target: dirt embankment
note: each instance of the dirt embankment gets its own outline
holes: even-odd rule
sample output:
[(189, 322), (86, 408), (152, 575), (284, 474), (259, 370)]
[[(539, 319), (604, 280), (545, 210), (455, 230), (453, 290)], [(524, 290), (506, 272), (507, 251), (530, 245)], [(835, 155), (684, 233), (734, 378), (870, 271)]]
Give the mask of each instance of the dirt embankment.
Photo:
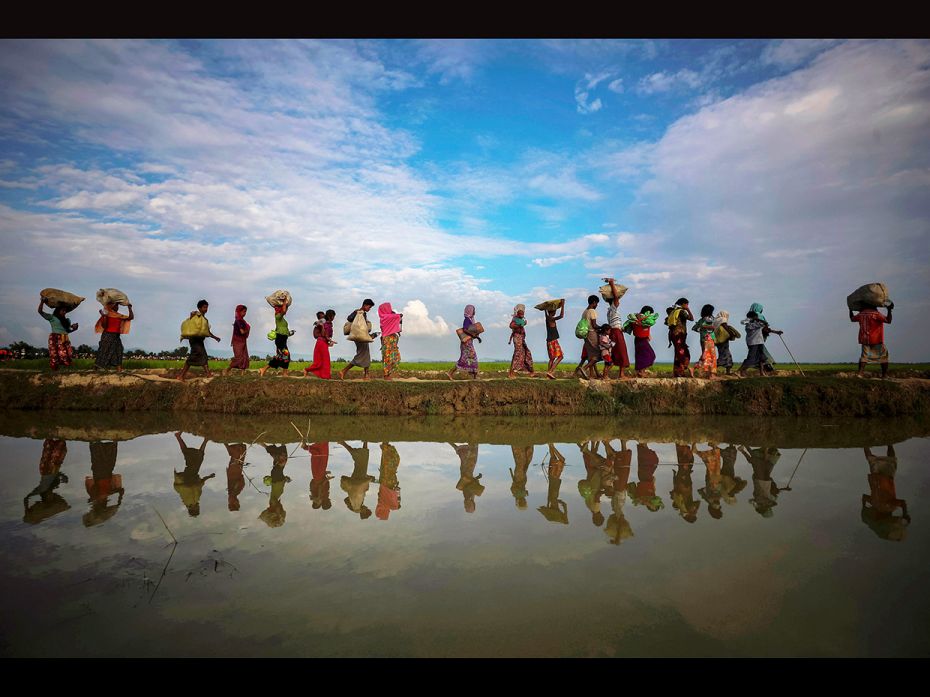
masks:
[(825, 377), (752, 378), (741, 380), (712, 381), (659, 378), (589, 383), (571, 379), (548, 381), (540, 379), (457, 381), (406, 380), (402, 381), (326, 381), (296, 378), (218, 377), (182, 383), (152, 374), (99, 375), (80, 373), (54, 375), (11, 371), (0, 373), (0, 408), (114, 411), (119, 412), (156, 411), (206, 412), (253, 415), (262, 414), (375, 415), (411, 416), (472, 414), (521, 416), (582, 415), (621, 416), (644, 415), (689, 415), (869, 417), (930, 416), (930, 379), (887, 380)]

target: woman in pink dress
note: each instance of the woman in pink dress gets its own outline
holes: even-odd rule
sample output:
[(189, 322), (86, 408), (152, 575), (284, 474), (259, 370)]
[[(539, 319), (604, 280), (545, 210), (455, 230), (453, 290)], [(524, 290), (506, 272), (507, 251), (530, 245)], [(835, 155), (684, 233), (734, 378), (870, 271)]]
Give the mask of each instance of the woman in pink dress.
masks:
[(314, 336), (316, 340), (312, 364), (304, 369), (304, 376), (312, 374), (322, 379), (331, 379), (331, 363), (329, 349), (336, 342), (332, 342), (333, 330), (332, 320), (335, 316), (335, 311), (331, 309), (325, 313), (325, 323), (321, 326), (317, 324), (314, 328)]

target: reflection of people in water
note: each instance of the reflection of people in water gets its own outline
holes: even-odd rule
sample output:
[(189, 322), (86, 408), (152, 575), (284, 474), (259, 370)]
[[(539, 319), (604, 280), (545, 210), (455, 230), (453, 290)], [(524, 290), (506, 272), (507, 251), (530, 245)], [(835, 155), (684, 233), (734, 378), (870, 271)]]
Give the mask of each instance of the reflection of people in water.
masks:
[[(898, 463), (893, 445), (887, 445), (885, 456), (874, 455), (868, 447), (863, 449), (869, 465), (868, 481), (871, 493), (862, 495), (862, 503), (861, 518), (880, 538), (893, 541), (901, 541), (905, 538), (906, 529), (910, 522), (906, 501), (897, 498), (894, 480)], [(901, 516), (893, 515), (899, 507), (903, 511)]]
[[(109, 442), (93, 442), (89, 443), (92, 473), (92, 477), (85, 477), (85, 485), (91, 509), (81, 518), (85, 527), (101, 524), (116, 514), (122, 502), (124, 495), (121, 474), (113, 474), (116, 465), (118, 444), (114, 441)], [(115, 493), (119, 496), (115, 505), (109, 506), (109, 497)]]
[(353, 460), (354, 468), (351, 477), (341, 476), (341, 488), (348, 494), (344, 501), (349, 510), (360, 515), (360, 519), (364, 520), (371, 516), (372, 512), (368, 507), (364, 505), (364, 499), (371, 483), (376, 478), (368, 474), (369, 458), (368, 442), (363, 442), (362, 448), (354, 448), (340, 440), (341, 445), (349, 452)]
[(480, 482), (482, 474), (475, 475), (474, 471), (477, 465), (478, 449), (478, 444), (474, 443), (459, 445), (450, 442), (449, 445), (453, 447), (460, 459), (460, 478), (455, 488), (463, 492), (465, 512), (473, 513), (476, 508), (475, 498), (483, 493), (485, 488)]
[(729, 444), (728, 447), (721, 451), (722, 466), (721, 471), (721, 493), (724, 501), (729, 505), (735, 504), (737, 500), (735, 496), (747, 486), (747, 481), (737, 476), (735, 472), (735, 468), (738, 452), (737, 448), (735, 444)]
[(590, 441), (583, 443), (578, 443), (586, 471), (586, 478), (579, 481), (578, 486), (579, 492), (592, 515), (592, 523), (599, 528), (604, 522), (604, 516), (600, 509), (600, 501), (604, 486), (604, 480), (608, 477), (612, 479), (612, 472), (607, 457), (597, 452), (600, 445), (600, 441)]
[(381, 445), (381, 460), (377, 482), (379, 484), (378, 501), (375, 512), (376, 517), (381, 520), (388, 520), (391, 511), (400, 509), (400, 490), (397, 473), (400, 461), (398, 452), (394, 446), (384, 441)]
[(228, 511), (236, 511), (240, 510), (240, 504), (238, 497), (245, 487), (245, 478), (243, 470), (246, 455), (247, 447), (244, 443), (239, 443), (235, 444), (225, 444), (229, 457), (229, 461), (226, 472), (227, 478)]
[(286, 520), (286, 513), (281, 500), (286, 483), (291, 481), (290, 477), (285, 476), (284, 469), (288, 460), (288, 454), (286, 445), (272, 445), (262, 444), (266, 451), (272, 458), (273, 462), (270, 474), (263, 478), (263, 484), (270, 487), (269, 506), (259, 515), (259, 519), (266, 523), (270, 527), (282, 527)]
[(634, 505), (645, 505), (648, 510), (654, 512), (664, 508), (664, 503), (655, 491), (655, 476), (659, 463), (658, 453), (648, 447), (648, 443), (637, 443), (637, 474), (639, 481), (635, 483), (629, 483), (627, 489)]
[(200, 513), (200, 503), (204, 482), (215, 476), (215, 472), (202, 478), (198, 474), (204, 458), (205, 448), (208, 442), (205, 437), (199, 449), (186, 446), (179, 431), (175, 435), (185, 461), (185, 467), (182, 473), (174, 472), (174, 488), (178, 493), (190, 516), (195, 517)]
[(548, 521), (565, 524), (569, 524), (567, 513), (567, 504), (559, 498), (561, 483), (561, 477), (565, 464), (565, 459), (552, 443), (548, 443), (550, 458), (547, 470), (548, 484), (547, 501), (545, 506), (541, 506), (537, 509)]
[[(24, 513), (23, 522), (30, 524), (37, 524), (53, 516), (70, 508), (69, 504), (58, 494), (54, 490), (62, 483), (68, 483), (68, 477), (60, 471), (67, 452), (67, 446), (65, 440), (48, 438), (44, 442), (39, 464), (40, 482), (24, 499)], [(38, 500), (30, 506), (29, 499), (34, 496), (39, 496)]]
[(772, 479), (772, 472), (781, 455), (777, 448), (768, 446), (760, 448), (747, 450), (744, 446), (738, 446), (740, 450), (752, 466), (753, 472), (753, 496), (750, 502), (758, 513), (764, 517), (769, 518), (774, 515), (773, 507), (777, 505), (777, 498), (779, 489)]
[(329, 442), (319, 442), (308, 445), (301, 446), (310, 453), (311, 471), (312, 476), (309, 487), (311, 504), (313, 509), (320, 509), (327, 510), (331, 508), (332, 504), (330, 497), (330, 482), (332, 475), (328, 469), (329, 451)]
[(709, 441), (707, 450), (700, 450), (695, 447), (694, 451), (702, 461), (706, 468), (705, 477), (705, 487), (699, 489), (699, 494), (707, 503), (710, 516), (715, 519), (719, 519), (723, 516), (722, 505), (723, 488), (722, 465), (722, 455), (719, 446), (715, 443)]
[(694, 459), (693, 449), (691, 445), (676, 443), (676, 454), (678, 467), (673, 474), (673, 489), (670, 493), (674, 507), (682, 518), (689, 523), (695, 523), (700, 505), (700, 501), (694, 501), (692, 478)]
[(612, 448), (608, 440), (604, 442), (607, 453), (607, 457), (613, 472), (613, 480), (610, 492), (612, 513), (608, 518), (605, 528), (605, 532), (611, 544), (618, 545), (625, 539), (632, 537), (633, 533), (630, 523), (626, 520), (623, 510), (628, 494), (627, 489), (631, 472), (632, 458), (632, 450), (628, 448), (625, 440), (621, 440), (621, 449), (618, 451)]
[(532, 461), (534, 450), (534, 445), (522, 446), (511, 445), (514, 462), (514, 468), (510, 469), (512, 481), (511, 492), (514, 497), (517, 509), (527, 509), (527, 502), (528, 492), (526, 488), (528, 477), (528, 470)]

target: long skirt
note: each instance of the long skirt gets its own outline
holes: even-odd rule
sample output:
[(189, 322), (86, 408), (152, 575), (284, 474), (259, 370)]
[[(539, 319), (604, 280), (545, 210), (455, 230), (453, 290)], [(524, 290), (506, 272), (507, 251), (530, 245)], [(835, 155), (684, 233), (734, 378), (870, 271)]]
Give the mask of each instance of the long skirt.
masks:
[(474, 340), (464, 342), (460, 342), (460, 357), (456, 364), (456, 368), (462, 371), (476, 375), (478, 372), (478, 360), (474, 344)]
[(741, 365), (740, 370), (746, 370), (747, 368), (758, 367), (762, 367), (765, 361), (764, 354), (764, 348), (763, 344), (756, 344), (748, 347), (749, 351), (747, 357)]
[(206, 367), (208, 364), (208, 357), (205, 345), (205, 337), (189, 337), (190, 353), (186, 361), (186, 366), (193, 366)]
[(231, 343), (233, 350), (233, 358), (230, 363), (230, 368), (247, 370), (249, 367), (249, 354), (247, 346), (247, 340), (242, 337), (234, 337)]
[(389, 376), (395, 372), (399, 363), (401, 358), (398, 346), (399, 334), (392, 334), (382, 338), (382, 361), (385, 378)]
[(115, 332), (103, 332), (101, 337), (98, 348), (95, 364), (98, 368), (103, 368), (118, 367), (122, 365), (123, 351), (123, 347), (120, 334)]
[(276, 334), (275, 343), (276, 350), (275, 357), (268, 362), (268, 367), (273, 368), (277, 368), (288, 369), (290, 362), (290, 353), (287, 347), (287, 343), (288, 335), (284, 334)]
[(651, 346), (650, 339), (643, 337), (634, 337), (635, 359), (635, 368), (637, 371), (646, 370), (654, 364), (656, 357), (654, 350)]
[(355, 341), (356, 353), (352, 360), (347, 364), (350, 366), (357, 366), (366, 369), (370, 367), (371, 360), (370, 351), (370, 342)]
[(713, 334), (709, 332), (704, 341), (704, 345), (701, 359), (698, 365), (702, 371), (710, 371), (711, 374), (716, 374), (717, 364), (717, 354)]
[(331, 364), (329, 346), (326, 339), (321, 337), (316, 340), (314, 349), (313, 360), (312, 364), (307, 368), (307, 372), (313, 374), (322, 379), (331, 379)]
[(73, 347), (67, 334), (51, 333), (48, 339), (48, 345), (50, 365), (53, 370), (57, 370), (59, 365), (68, 367), (72, 365), (73, 357)]
[(682, 377), (687, 374), (691, 359), (689, 347), (687, 345), (687, 336), (684, 334), (675, 334), (670, 337), (673, 345), (674, 351), (673, 377)]
[(610, 337), (614, 344), (612, 351), (612, 364), (621, 368), (621, 372), (630, 365), (630, 362), (624, 335), (622, 329), (614, 328), (610, 328)]
[(525, 343), (525, 335), (515, 333), (512, 334), (513, 350), (513, 355), (510, 369), (513, 371), (519, 371), (534, 372), (533, 360), (531, 351)]
[(730, 342), (728, 341), (716, 346), (718, 354), (717, 361), (717, 366), (721, 368), (732, 368), (734, 361), (729, 346)]

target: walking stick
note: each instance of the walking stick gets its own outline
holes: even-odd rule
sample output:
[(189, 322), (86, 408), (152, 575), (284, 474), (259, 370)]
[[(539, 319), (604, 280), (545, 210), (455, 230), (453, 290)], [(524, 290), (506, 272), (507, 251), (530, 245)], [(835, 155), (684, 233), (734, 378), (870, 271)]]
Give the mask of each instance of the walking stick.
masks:
[(787, 485), (782, 490), (786, 490), (790, 491), (791, 489), (790, 485), (792, 480), (800, 465), (808, 449), (806, 447), (801, 455), (797, 464), (791, 476)]
[(801, 375), (806, 377), (804, 373), (799, 364), (791, 352), (781, 334), (779, 334), (780, 339), (791, 357), (794, 361), (799, 369)]

